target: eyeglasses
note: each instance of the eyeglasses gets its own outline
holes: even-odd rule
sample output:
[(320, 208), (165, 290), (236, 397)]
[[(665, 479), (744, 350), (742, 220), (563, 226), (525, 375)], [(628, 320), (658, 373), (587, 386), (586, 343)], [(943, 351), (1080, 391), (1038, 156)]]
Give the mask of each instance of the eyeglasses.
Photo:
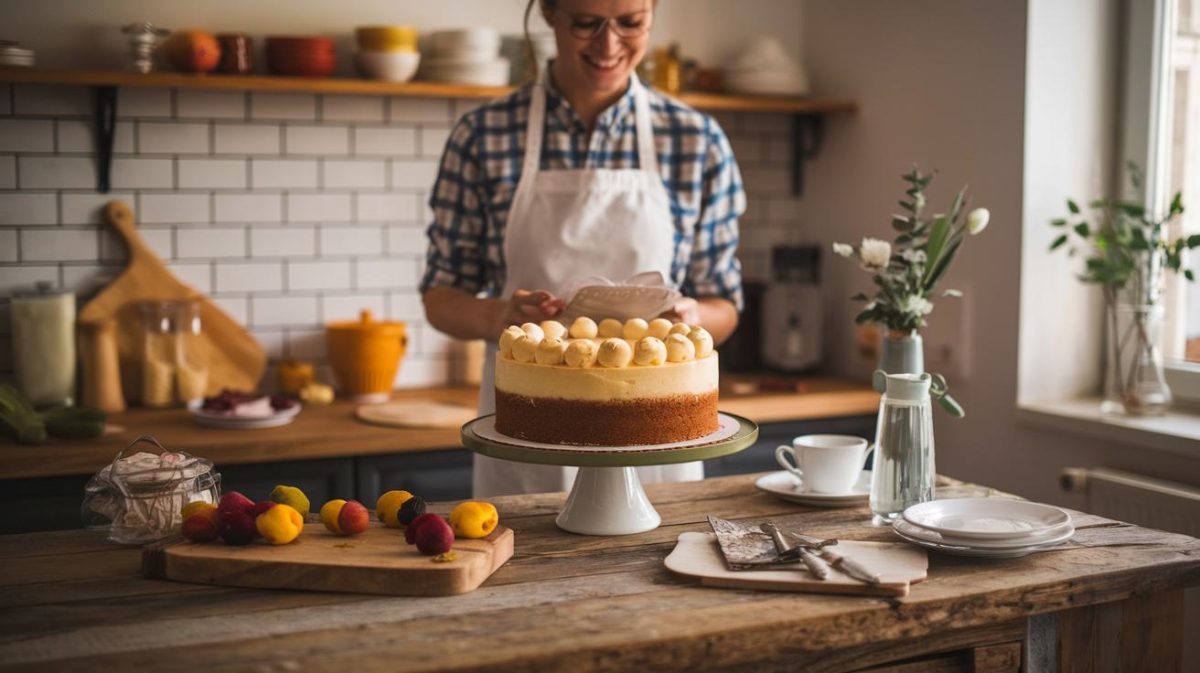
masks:
[(610, 24), (615, 32), (620, 38), (631, 38), (643, 35), (649, 31), (652, 18), (652, 11), (645, 10), (616, 17), (603, 17), (584, 14), (567, 16), (569, 30), (574, 37), (584, 40), (592, 40), (603, 34)]

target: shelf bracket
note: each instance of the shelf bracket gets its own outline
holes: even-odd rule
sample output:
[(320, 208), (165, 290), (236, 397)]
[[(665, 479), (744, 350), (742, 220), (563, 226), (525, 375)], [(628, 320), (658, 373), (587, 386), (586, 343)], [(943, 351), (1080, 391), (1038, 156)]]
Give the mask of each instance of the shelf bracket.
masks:
[(116, 122), (118, 86), (96, 86), (94, 90), (94, 137), (97, 166), (97, 192), (109, 193), (111, 185), (111, 173), (113, 146)]
[(793, 129), (792, 143), (793, 147), (792, 166), (792, 195), (800, 198), (803, 194), (804, 163), (818, 156), (824, 139), (824, 116), (820, 114), (798, 113), (793, 116)]

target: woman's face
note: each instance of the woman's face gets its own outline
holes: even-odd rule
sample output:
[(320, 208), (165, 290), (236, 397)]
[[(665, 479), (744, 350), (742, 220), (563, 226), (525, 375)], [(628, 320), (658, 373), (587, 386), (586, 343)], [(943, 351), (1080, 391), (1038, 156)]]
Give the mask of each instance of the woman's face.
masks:
[(649, 37), (649, 29), (653, 20), (653, 0), (558, 0), (556, 8), (545, 10), (545, 17), (555, 31), (558, 54), (556, 64), (556, 75), (568, 78), (575, 83), (589, 86), (603, 94), (613, 93), (624, 88), (630, 75), (644, 56)]

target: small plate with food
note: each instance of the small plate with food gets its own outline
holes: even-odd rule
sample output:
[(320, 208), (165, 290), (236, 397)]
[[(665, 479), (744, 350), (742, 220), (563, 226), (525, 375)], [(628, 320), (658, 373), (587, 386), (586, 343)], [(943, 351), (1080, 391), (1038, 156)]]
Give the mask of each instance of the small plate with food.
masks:
[(217, 395), (188, 403), (188, 408), (197, 424), (208, 427), (227, 429), (258, 429), (282, 426), (292, 422), (301, 409), (300, 403), (288, 397), (230, 391), (226, 390)]

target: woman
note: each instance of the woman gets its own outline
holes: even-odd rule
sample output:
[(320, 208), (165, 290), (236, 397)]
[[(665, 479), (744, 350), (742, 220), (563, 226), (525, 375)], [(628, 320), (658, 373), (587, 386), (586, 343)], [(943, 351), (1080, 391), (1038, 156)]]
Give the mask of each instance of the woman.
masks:
[[(724, 133), (711, 118), (643, 87), (633, 71), (645, 54), (655, 10), (652, 0), (529, 0), (525, 24), (535, 1), (555, 34), (559, 54), (535, 82), (465, 115), (450, 134), (430, 201), (434, 213), (426, 269), (421, 288), (427, 319), (434, 327), (455, 338), (496, 340), (505, 326), (554, 318), (566, 305), (560, 294), (573, 279), (597, 275), (620, 281), (641, 272), (658, 270), (686, 295), (665, 317), (705, 326), (719, 344), (734, 331), (741, 302), (741, 268), (734, 255), (738, 239), (737, 220), (746, 207), (741, 179)], [(474, 497), (568, 489), (575, 468), (513, 463), (475, 455)], [(702, 479), (701, 463), (638, 469), (644, 482)], [(489, 354), (481, 391), (480, 414), (494, 412), (493, 359)]]

